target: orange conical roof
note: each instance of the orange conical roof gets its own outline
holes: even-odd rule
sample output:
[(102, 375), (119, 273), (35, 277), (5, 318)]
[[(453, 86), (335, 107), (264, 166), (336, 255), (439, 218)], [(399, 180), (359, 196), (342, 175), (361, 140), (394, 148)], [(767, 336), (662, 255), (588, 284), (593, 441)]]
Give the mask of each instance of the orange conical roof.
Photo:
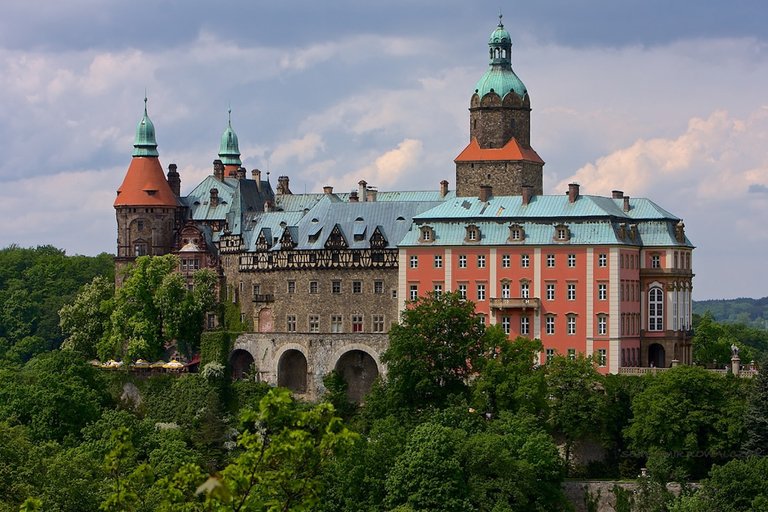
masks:
[(178, 207), (178, 200), (167, 182), (158, 158), (149, 156), (134, 156), (128, 169), (122, 184), (118, 189), (114, 206), (142, 206), (165, 207)]

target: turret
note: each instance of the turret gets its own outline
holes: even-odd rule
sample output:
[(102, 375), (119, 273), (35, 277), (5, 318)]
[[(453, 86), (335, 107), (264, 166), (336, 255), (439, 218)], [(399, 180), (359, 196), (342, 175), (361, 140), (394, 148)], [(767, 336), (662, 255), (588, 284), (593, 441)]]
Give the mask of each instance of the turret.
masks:
[(218, 155), (224, 166), (224, 176), (228, 176), (233, 175), (242, 165), (240, 155), (238, 138), (231, 125), (231, 108), (228, 111), (228, 125), (221, 137), (220, 147)]

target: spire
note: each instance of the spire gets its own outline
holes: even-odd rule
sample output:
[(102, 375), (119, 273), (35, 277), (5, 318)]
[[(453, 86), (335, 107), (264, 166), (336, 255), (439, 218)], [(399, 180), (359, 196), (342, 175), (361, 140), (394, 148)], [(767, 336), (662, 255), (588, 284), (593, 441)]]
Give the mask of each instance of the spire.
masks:
[(144, 114), (137, 126), (134, 145), (133, 157), (139, 157), (146, 156), (155, 157), (159, 156), (157, 149), (157, 145), (154, 126), (148, 116), (147, 109), (147, 97), (145, 91), (144, 104)]
[(228, 125), (221, 138), (220, 148), (218, 154), (222, 162), (225, 166), (230, 165), (241, 166), (242, 164), (240, 157), (238, 138), (231, 125), (231, 107), (228, 110)]
[(498, 24), (489, 37), (489, 68), (480, 80), (476, 83), (475, 91), (481, 98), (490, 92), (494, 92), (502, 98), (509, 92), (513, 92), (522, 99), (527, 95), (526, 87), (513, 71), (511, 63), (512, 44), (510, 34), (504, 27), (502, 20), (503, 16), (500, 12)]

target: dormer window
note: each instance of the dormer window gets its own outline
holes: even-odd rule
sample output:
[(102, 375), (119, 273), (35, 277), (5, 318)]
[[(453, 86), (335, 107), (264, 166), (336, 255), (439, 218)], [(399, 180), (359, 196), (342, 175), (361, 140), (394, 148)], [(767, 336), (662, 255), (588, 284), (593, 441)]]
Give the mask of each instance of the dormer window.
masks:
[(555, 233), (554, 240), (558, 242), (566, 242), (570, 240), (571, 233), (569, 227), (563, 224), (555, 226)]
[(465, 240), (466, 242), (475, 243), (479, 241), (481, 237), (481, 233), (479, 228), (475, 225), (470, 225), (466, 227), (466, 233)]
[(523, 227), (518, 224), (513, 224), (509, 226), (509, 241), (514, 242), (522, 242), (525, 238), (525, 233)]
[(429, 226), (424, 226), (420, 228), (420, 237), (419, 241), (423, 243), (430, 243), (434, 242), (435, 238), (434, 229)]

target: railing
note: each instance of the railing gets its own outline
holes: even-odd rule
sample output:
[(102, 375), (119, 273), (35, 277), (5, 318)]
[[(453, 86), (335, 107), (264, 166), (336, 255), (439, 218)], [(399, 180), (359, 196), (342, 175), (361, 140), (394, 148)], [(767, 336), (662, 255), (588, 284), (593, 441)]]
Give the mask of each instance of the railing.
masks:
[(540, 298), (490, 298), (490, 307), (493, 309), (540, 309)]
[(274, 300), (274, 295), (272, 294), (257, 294), (253, 296), (253, 302), (273, 302)]
[[(622, 375), (639, 376), (650, 374), (655, 374), (667, 371), (672, 368), (663, 367), (665, 368), (649, 367), (620, 367), (617, 373)], [(759, 373), (758, 370), (748, 369), (741, 369), (737, 375), (738, 377), (751, 378), (755, 376)], [(722, 375), (727, 375), (731, 371), (726, 369), (706, 369), (710, 372)]]

